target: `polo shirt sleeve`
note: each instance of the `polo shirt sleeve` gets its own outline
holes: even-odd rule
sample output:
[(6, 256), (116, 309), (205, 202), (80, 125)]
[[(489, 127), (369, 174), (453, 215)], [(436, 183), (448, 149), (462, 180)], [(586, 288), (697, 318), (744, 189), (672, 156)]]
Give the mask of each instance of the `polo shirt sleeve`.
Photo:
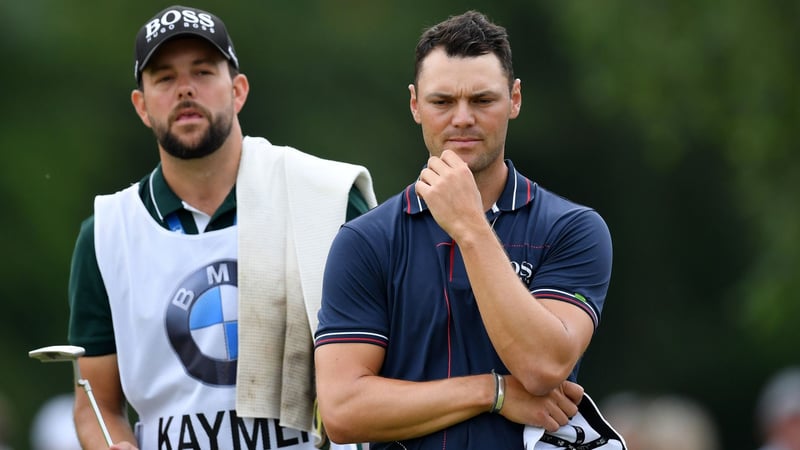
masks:
[(68, 340), (71, 345), (81, 346), (85, 348), (87, 356), (98, 356), (116, 353), (116, 349), (109, 301), (96, 258), (94, 240), (94, 216), (85, 220), (81, 225), (72, 257), (68, 291), (68, 297), (70, 309)]
[(600, 215), (595, 210), (584, 209), (577, 211), (573, 211), (561, 218), (558, 225), (554, 227), (554, 235), (548, 240), (551, 244), (531, 283), (531, 292), (535, 297), (565, 301), (576, 305), (589, 314), (596, 328), (604, 305), (610, 281), (612, 264), (612, 243), (608, 227)]
[(386, 347), (388, 342), (388, 318), (386, 288), (387, 283), (381, 267), (381, 259), (364, 236), (346, 224), (341, 228), (332, 244), (325, 268), (322, 291), (322, 304), (318, 314), (319, 324), (315, 337), (315, 346), (341, 342), (366, 343)]

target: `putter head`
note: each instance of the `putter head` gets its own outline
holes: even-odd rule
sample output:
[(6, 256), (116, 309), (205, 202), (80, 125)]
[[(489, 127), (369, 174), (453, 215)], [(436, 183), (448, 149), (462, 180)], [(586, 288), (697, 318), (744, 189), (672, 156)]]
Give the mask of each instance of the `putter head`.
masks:
[(112, 440), (99, 408), (89, 385), (89, 381), (81, 377), (78, 358), (85, 354), (85, 349), (79, 346), (65, 345), (56, 345), (41, 348), (29, 351), (29, 357), (45, 362), (72, 362), (73, 376), (75, 385), (83, 388), (86, 393), (104, 436), (106, 443), (110, 448), (113, 444)]
[(55, 345), (36, 349), (29, 352), (29, 357), (45, 362), (52, 362), (75, 361), (86, 352), (83, 347), (67, 345)]

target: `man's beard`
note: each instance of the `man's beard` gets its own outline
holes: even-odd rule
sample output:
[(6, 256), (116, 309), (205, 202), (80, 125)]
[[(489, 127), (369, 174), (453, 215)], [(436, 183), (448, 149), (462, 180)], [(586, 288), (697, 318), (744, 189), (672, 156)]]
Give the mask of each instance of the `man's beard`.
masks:
[[(194, 145), (187, 145), (180, 141), (178, 137), (169, 130), (169, 122), (165, 125), (157, 124), (152, 128), (158, 142), (167, 153), (174, 157), (185, 160), (201, 158), (211, 154), (221, 147), (224, 142), (230, 134), (232, 126), (232, 114), (223, 114), (211, 119), (209, 128), (198, 143)], [(211, 117), (211, 114), (206, 110), (191, 102), (187, 102), (180, 105), (179, 108), (192, 107), (201, 111), (205, 117)]]

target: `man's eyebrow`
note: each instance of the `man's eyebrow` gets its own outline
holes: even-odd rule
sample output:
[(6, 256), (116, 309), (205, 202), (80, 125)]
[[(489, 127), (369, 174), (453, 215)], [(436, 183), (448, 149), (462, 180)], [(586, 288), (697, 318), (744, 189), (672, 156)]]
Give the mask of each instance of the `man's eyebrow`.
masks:
[(217, 62), (216, 58), (210, 57), (201, 57), (191, 62), (193, 66), (205, 64), (209, 64), (213, 65)]
[(469, 96), (472, 98), (483, 97), (492, 96), (496, 96), (500, 94), (496, 91), (491, 89), (487, 89), (485, 90), (479, 91), (474, 93)]
[(432, 92), (425, 95), (425, 98), (452, 98), (455, 96), (454, 95), (442, 92)]
[[(500, 95), (497, 91), (490, 89), (483, 90), (472, 93), (469, 94), (468, 98), (492, 97)], [(433, 98), (448, 99), (457, 97), (453, 94), (442, 92), (431, 92), (423, 97), (427, 99)]]

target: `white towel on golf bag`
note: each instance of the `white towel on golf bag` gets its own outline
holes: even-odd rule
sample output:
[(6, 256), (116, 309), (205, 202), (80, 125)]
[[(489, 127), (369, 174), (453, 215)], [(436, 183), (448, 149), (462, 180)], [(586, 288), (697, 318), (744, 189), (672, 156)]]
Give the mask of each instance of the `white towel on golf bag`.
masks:
[(239, 346), (236, 401), (237, 414), (242, 417), (279, 418), (281, 426), (312, 431), (314, 393), (313, 382), (313, 333), (317, 326), (317, 312), (320, 306), (322, 276), (328, 251), (339, 228), (346, 218), (349, 191), (355, 184), (370, 207), (377, 205), (369, 173), (365, 167), (318, 158), (289, 147), (275, 146), (262, 138), (245, 137), (236, 188), (238, 238)]
[[(588, 395), (584, 393), (583, 398), (579, 404), (578, 413), (570, 419), (569, 423), (548, 435), (557, 439), (547, 439), (549, 442), (542, 441), (545, 436), (545, 430), (541, 428), (532, 426), (525, 426), (523, 434), (525, 450), (583, 449), (620, 450), (627, 450), (623, 437), (610, 426), (600, 413), (597, 407)], [(556, 443), (557, 440), (564, 441), (561, 443)], [(602, 438), (602, 442), (597, 440)]]

